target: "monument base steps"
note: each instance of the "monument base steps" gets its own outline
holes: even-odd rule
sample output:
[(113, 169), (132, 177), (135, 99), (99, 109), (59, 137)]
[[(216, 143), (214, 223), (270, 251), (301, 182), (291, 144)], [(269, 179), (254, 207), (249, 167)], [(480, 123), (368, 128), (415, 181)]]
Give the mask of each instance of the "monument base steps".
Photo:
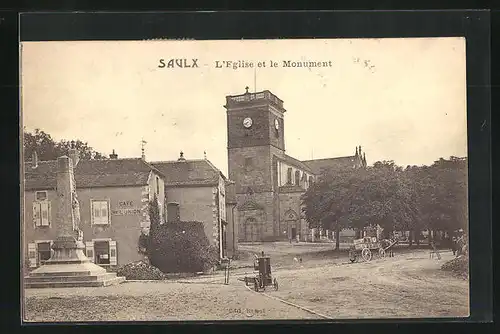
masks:
[(126, 280), (124, 277), (117, 277), (115, 274), (113, 278), (107, 279), (94, 280), (76, 281), (49, 281), (43, 282), (39, 281), (25, 282), (25, 288), (60, 288), (83, 287), (102, 287), (119, 284)]
[(31, 272), (29, 276), (24, 278), (24, 284), (25, 288), (41, 288), (74, 287), (99, 287), (112, 285), (122, 283), (126, 278), (116, 276), (116, 273), (109, 273), (103, 268), (87, 260), (76, 263), (73, 260), (72, 263), (49, 263)]

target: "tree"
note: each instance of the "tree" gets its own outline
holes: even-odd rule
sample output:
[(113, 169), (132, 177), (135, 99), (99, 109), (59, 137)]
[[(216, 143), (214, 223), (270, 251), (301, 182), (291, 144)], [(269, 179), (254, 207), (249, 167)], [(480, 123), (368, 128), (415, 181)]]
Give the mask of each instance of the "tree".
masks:
[[(63, 155), (67, 155), (72, 142), (70, 141), (62, 140), (56, 143), (50, 135), (39, 129), (35, 129), (33, 133), (24, 131), (23, 136), (23, 152), (25, 161), (29, 161), (31, 158), (34, 151), (36, 152), (40, 161), (54, 160)], [(85, 142), (78, 140), (74, 140), (75, 149), (79, 149), (80, 159), (106, 159), (106, 156), (96, 151)]]
[[(401, 167), (397, 166), (391, 161), (382, 161), (364, 169), (348, 169), (340, 171), (331, 171), (324, 174), (316, 185), (310, 187), (303, 197), (304, 212), (307, 220), (311, 226), (331, 227), (333, 225), (338, 230), (345, 227), (353, 228), (359, 231), (369, 226), (381, 226), (387, 234), (396, 229), (401, 230), (410, 229), (418, 214), (418, 209), (415, 204), (416, 192), (410, 181), (406, 176)], [(335, 247), (339, 247), (339, 238)]]
[(420, 193), (419, 203), (422, 214), (423, 225), (429, 230), (433, 231), (438, 230), (450, 232), (460, 229), (467, 230), (468, 215), (467, 182), (467, 158), (450, 157), (449, 159), (440, 158), (431, 166), (421, 168), (420, 172), (417, 176), (420, 180)]
[(334, 230), (336, 234), (336, 249), (339, 249), (339, 232), (344, 228), (349, 226), (349, 211), (352, 207), (351, 205), (354, 199), (351, 195), (355, 193), (362, 181), (360, 175), (360, 170), (347, 169), (339, 171), (325, 171), (318, 181), (312, 184), (302, 197), (302, 209), (310, 228), (322, 228)]
[(382, 161), (364, 169), (351, 169), (340, 171), (328, 171), (321, 176), (318, 182), (309, 188), (303, 196), (303, 210), (310, 227), (337, 228), (351, 227), (359, 231), (368, 226), (382, 226), (386, 238), (395, 230), (410, 231), (410, 247), (414, 239), (418, 242), (421, 229), (446, 231), (451, 232), (460, 228), (467, 230), (467, 158), (450, 157), (448, 160), (441, 158), (431, 166), (408, 166), (405, 170), (391, 161)]
[(146, 239), (145, 244), (146, 252), (145, 252), (149, 259), (151, 259), (152, 255), (157, 249), (160, 242), (159, 238), (158, 233), (160, 227), (161, 221), (158, 199), (155, 193), (153, 199), (149, 201), (148, 211), (149, 215), (150, 226), (149, 231), (149, 238)]

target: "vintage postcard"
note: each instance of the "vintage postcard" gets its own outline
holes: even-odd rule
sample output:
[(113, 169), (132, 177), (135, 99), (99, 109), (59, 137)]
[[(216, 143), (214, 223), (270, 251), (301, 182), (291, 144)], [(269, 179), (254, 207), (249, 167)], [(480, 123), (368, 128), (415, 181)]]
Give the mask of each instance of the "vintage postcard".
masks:
[(469, 293), (466, 74), (465, 38), (445, 38), (92, 41), (22, 42), (20, 51), (22, 146), (23, 318), (27, 322), (343, 319), (452, 318), (469, 316)]

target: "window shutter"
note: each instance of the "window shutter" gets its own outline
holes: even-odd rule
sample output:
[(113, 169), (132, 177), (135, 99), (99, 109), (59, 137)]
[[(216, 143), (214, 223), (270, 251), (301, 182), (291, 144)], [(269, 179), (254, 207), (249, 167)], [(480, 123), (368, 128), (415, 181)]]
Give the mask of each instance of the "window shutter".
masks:
[(48, 226), (49, 224), (48, 207), (48, 203), (45, 201), (40, 203), (41, 211), (41, 226)]
[(91, 262), (95, 262), (94, 253), (94, 245), (93, 241), (88, 241), (90, 242), (85, 242), (86, 251), (86, 255), (90, 260)]
[(40, 204), (39, 202), (34, 202), (33, 205), (33, 222), (35, 227), (38, 226), (40, 226), (41, 222)]
[(107, 201), (103, 201), (102, 203), (101, 201), (101, 215), (102, 223), (108, 223), (108, 203)]
[(117, 250), (116, 241), (109, 241), (110, 257), (110, 265), (115, 266), (117, 265)]
[(48, 217), (48, 226), (51, 226), (52, 222), (51, 207), (51, 202), (49, 201), (47, 201), (47, 205)]
[(93, 219), (93, 223), (99, 223), (100, 221), (100, 211), (99, 202), (97, 202), (93, 201), (92, 204)]
[(28, 256), (30, 264), (30, 267), (37, 267), (37, 248), (35, 243), (29, 243), (28, 246)]

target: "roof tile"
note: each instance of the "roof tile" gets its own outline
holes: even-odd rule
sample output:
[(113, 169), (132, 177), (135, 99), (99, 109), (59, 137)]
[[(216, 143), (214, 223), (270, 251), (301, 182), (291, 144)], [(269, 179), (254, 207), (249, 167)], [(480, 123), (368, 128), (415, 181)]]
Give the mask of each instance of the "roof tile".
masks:
[[(160, 174), (156, 169), (140, 158), (133, 158), (131, 159), (117, 159), (95, 160), (80, 160), (75, 169), (75, 180), (77, 188), (105, 187), (116, 186), (137, 186), (146, 185), (148, 181), (149, 175), (152, 170)], [(55, 189), (57, 185), (56, 175), (57, 171), (57, 161), (43, 161), (39, 162), (37, 167), (33, 169), (31, 163), (25, 163), (25, 190), (50, 189)]]
[(184, 161), (164, 161), (152, 162), (151, 164), (165, 175), (165, 185), (168, 186), (191, 185), (209, 185), (218, 184), (221, 172), (206, 160), (186, 160)]

